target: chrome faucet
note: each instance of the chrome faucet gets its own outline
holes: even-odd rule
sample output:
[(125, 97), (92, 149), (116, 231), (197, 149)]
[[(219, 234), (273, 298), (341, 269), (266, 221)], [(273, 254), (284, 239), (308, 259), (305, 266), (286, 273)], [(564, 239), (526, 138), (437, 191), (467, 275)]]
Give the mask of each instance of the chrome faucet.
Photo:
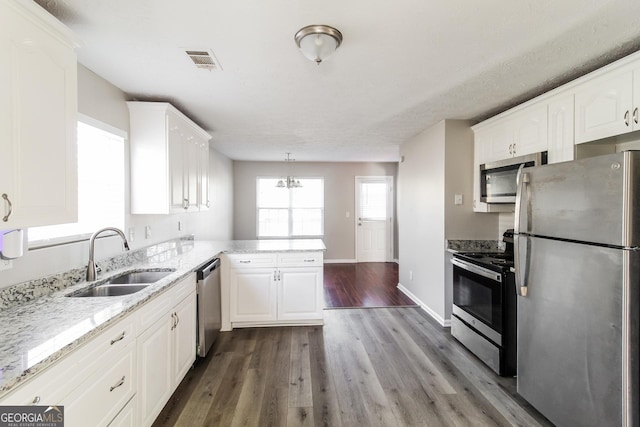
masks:
[(92, 281), (96, 280), (96, 264), (94, 260), (94, 242), (98, 235), (106, 231), (112, 231), (120, 235), (124, 243), (124, 248), (126, 251), (130, 250), (127, 239), (124, 234), (120, 229), (113, 227), (108, 227), (97, 231), (91, 236), (90, 240), (89, 253), (89, 257), (86, 276), (86, 281)]

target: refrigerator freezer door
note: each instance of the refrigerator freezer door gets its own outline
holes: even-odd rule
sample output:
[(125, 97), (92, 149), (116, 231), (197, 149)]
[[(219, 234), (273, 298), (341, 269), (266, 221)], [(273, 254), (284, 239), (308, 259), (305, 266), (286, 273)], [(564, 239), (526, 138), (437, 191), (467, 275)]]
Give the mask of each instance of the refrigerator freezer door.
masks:
[(520, 205), (517, 230), (520, 233), (626, 247), (640, 246), (640, 216), (632, 212), (640, 212), (640, 151), (628, 151), (615, 154), (525, 169), (522, 172), (524, 182), (520, 184), (519, 201)]
[[(517, 384), (518, 392), (552, 422), (562, 426), (622, 426), (623, 420), (623, 378), (623, 352), (623, 291), (626, 277), (638, 277), (636, 270), (629, 275), (629, 270), (638, 265), (636, 252), (533, 237), (520, 236), (521, 243), (529, 246), (529, 265), (526, 280), (529, 289), (526, 297), (518, 296), (518, 319)], [(637, 332), (632, 358), (637, 361)], [(636, 259), (630, 263), (629, 254)], [(639, 400), (636, 393), (632, 400)]]

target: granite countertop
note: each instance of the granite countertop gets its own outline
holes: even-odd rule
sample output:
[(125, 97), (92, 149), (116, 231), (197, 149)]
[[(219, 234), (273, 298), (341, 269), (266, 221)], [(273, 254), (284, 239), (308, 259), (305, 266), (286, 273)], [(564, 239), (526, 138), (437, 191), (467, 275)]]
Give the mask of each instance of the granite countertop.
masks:
[[(143, 252), (143, 256), (132, 257), (126, 262), (106, 268), (97, 281), (89, 283), (77, 277), (78, 271), (69, 272), (71, 285), (65, 284), (61, 290), (50, 285), (47, 293), (38, 289), (53, 283), (52, 279), (41, 279), (22, 287), (28, 289), (30, 297), (13, 298), (0, 309), (0, 322), (2, 326), (0, 348), (0, 398), (16, 386), (47, 367), (134, 310), (169, 288), (214, 257), (222, 253), (246, 253), (300, 251), (323, 251), (327, 249), (319, 238), (306, 240), (204, 241), (185, 240), (173, 244), (170, 249), (155, 250), (151, 247), (136, 252)], [(126, 296), (87, 298), (74, 298), (65, 296), (86, 287), (104, 283), (108, 278), (126, 271), (145, 269), (169, 269), (177, 270), (166, 277), (138, 292)], [(3, 298), (12, 291), (5, 290)], [(98, 262), (100, 266), (109, 262)]]

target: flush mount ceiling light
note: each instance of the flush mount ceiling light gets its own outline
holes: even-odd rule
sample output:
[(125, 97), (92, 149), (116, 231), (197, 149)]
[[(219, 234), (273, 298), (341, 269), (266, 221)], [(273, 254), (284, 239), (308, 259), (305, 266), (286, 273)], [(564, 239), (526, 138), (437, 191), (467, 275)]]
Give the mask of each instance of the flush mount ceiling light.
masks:
[(318, 65), (327, 58), (341, 45), (343, 38), (341, 32), (334, 28), (326, 25), (309, 25), (299, 30), (294, 37), (297, 45), (305, 57), (316, 62)]

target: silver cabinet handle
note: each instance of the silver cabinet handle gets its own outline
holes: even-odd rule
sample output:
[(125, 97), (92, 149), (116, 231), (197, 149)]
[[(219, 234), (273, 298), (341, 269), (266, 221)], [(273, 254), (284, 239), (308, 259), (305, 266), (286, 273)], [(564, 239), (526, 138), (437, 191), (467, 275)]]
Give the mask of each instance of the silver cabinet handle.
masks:
[(35, 396), (33, 400), (32, 399), (32, 404), (35, 405), (39, 403), (41, 399), (40, 396)]
[(174, 330), (176, 326), (175, 319), (175, 313), (172, 313), (171, 315), (172, 319), (172, 323), (171, 330), (172, 331)]
[(247, 264), (251, 263), (251, 260), (239, 260), (239, 263)]
[(12, 204), (7, 194), (5, 193), (2, 194), (2, 199), (3, 199), (7, 202), (8, 206), (8, 211), (7, 215), (3, 217), (3, 222), (7, 222), (12, 213)]
[(210, 202), (211, 201), (207, 200), (206, 205), (207, 208), (210, 208)]
[(624, 122), (626, 126), (629, 126), (629, 110), (627, 110), (624, 115)]
[(173, 313), (175, 314), (176, 321), (176, 325), (175, 323), (176, 329), (178, 325), (180, 320), (178, 315), (177, 313)]
[(186, 198), (184, 198), (183, 201), (183, 209), (186, 210), (188, 209), (189, 200)]
[(123, 385), (125, 381), (125, 376), (123, 376), (116, 384), (110, 387), (110, 392), (111, 392), (117, 388)]
[(638, 124), (638, 107), (636, 107), (633, 112), (633, 120), (635, 124)]
[(315, 259), (304, 259), (303, 262), (315, 262)]
[(515, 155), (516, 153), (516, 145), (514, 142), (512, 149), (514, 151), (511, 153)]
[(110, 345), (112, 345), (124, 339), (125, 337), (125, 331), (123, 331), (120, 336), (117, 337), (117, 338), (110, 341)]
[(277, 271), (274, 270), (274, 276), (273, 280), (276, 281), (277, 281)]

